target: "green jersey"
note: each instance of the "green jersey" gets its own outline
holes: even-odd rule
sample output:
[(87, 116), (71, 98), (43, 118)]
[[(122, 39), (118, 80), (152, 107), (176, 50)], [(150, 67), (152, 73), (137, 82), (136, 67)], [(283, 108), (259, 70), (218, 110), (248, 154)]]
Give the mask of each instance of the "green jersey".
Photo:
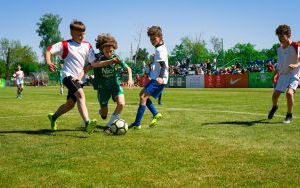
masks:
[[(108, 90), (112, 88), (120, 85), (120, 80), (118, 74), (121, 69), (126, 68), (129, 66), (123, 61), (118, 62), (120, 63), (108, 65), (104, 67), (102, 67), (94, 68), (94, 76), (93, 85), (95, 90), (104, 90), (102, 89)], [(121, 58), (115, 54), (110, 58), (106, 58), (105, 56), (101, 54), (97, 54), (96, 56), (98, 61), (104, 61), (112, 59), (116, 57), (119, 59)]]

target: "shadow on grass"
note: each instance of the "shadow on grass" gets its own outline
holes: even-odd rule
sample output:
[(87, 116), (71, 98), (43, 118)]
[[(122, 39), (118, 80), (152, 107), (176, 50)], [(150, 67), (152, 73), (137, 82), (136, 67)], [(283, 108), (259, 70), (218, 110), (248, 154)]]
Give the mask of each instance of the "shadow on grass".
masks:
[(71, 132), (84, 131), (80, 129), (76, 130), (68, 129), (63, 129), (55, 131), (48, 129), (40, 129), (38, 130), (16, 130), (4, 131), (0, 131), (0, 133), (3, 137), (6, 134), (13, 134), (18, 133), (22, 134), (37, 135), (48, 135), (52, 136), (54, 134), (52, 133), (61, 132)]
[(231, 121), (215, 122), (206, 123), (200, 124), (204, 126), (207, 125), (239, 125), (246, 126), (250, 127), (248, 126), (253, 126), (259, 124), (274, 124), (283, 123), (281, 122), (271, 122), (267, 119), (259, 119), (261, 120), (247, 121)]

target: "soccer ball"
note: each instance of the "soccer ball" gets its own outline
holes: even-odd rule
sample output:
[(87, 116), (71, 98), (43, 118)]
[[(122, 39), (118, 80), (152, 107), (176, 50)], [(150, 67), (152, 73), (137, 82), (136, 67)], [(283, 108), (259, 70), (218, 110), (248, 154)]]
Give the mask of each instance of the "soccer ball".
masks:
[(124, 121), (126, 120), (120, 119), (118, 119), (114, 121), (111, 126), (111, 132), (115, 135), (122, 135), (126, 134), (126, 133), (128, 130), (128, 124)]

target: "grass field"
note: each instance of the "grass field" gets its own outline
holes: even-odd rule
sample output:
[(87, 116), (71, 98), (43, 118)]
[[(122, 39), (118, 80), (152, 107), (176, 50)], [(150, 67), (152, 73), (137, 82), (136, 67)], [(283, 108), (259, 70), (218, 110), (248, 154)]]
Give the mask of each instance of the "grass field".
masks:
[[(158, 107), (159, 111), (164, 115), (157, 128), (149, 129), (147, 125), (151, 119), (150, 112), (146, 111), (143, 121), (143, 130), (131, 130), (124, 136), (107, 136), (99, 129), (91, 136), (82, 130), (82, 121), (76, 108), (58, 120), (59, 128), (58, 132), (51, 132), (47, 114), (56, 110), (59, 105), (65, 101), (65, 96), (59, 95), (59, 87), (25, 87), (24, 96), (21, 100), (15, 98), (16, 88), (0, 88), (0, 187), (225, 187), (300, 187), (300, 94), (296, 92), (295, 99), (294, 120), (292, 124), (286, 125), (282, 124), (286, 111), (286, 105), (285, 96), (281, 96), (279, 110), (272, 121), (265, 120), (271, 104), (272, 89), (166, 89), (163, 96), (163, 105)], [(128, 123), (133, 122), (138, 105), (138, 95), (139, 89), (125, 89), (127, 105), (122, 116)], [(91, 87), (86, 87), (87, 103), (91, 117), (99, 120), (99, 125), (103, 125), (107, 122), (99, 119), (98, 113), (98, 104), (95, 93)], [(109, 105), (110, 115), (115, 106), (111, 101)]]

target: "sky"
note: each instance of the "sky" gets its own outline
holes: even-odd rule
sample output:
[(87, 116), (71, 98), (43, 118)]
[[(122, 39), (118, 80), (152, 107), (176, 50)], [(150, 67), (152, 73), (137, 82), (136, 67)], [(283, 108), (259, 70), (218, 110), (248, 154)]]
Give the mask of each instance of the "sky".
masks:
[(1, 23), (0, 34), (0, 38), (6, 38), (10, 40), (18, 40), (24, 45), (30, 46), (37, 54), (41, 62), (42, 58), (43, 51), (38, 47), (41, 39), (36, 32), (39, 19), (46, 13), (58, 14), (62, 19), (60, 26), (61, 35), (65, 39), (70, 39), (69, 25), (74, 18), (83, 21), (86, 26), (85, 40), (95, 46), (95, 39), (99, 33), (109, 33), (117, 39), (119, 48), (116, 52), (124, 58), (130, 57), (131, 45), (134, 51), (137, 47), (138, 32), (142, 31), (140, 47), (146, 48), (149, 53), (153, 53), (154, 50), (147, 36), (147, 27), (154, 25), (160, 25), (163, 31), (165, 44), (167, 45), (170, 52), (176, 45), (180, 44), (182, 38), (186, 36), (195, 39), (200, 37), (207, 42), (213, 36), (224, 39), (224, 49), (228, 49), (232, 47), (237, 43), (251, 43), (255, 45), (256, 49), (271, 48), (273, 44), (278, 42), (275, 32), (276, 27), (281, 24), (286, 24), (291, 26), (292, 32), (292, 40), (300, 40), (300, 16), (299, 12), (300, 0), (287, 0), (283, 1), (265, 0), (150, 0), (85, 0), (3, 0), (1, 4), (0, 19)]

